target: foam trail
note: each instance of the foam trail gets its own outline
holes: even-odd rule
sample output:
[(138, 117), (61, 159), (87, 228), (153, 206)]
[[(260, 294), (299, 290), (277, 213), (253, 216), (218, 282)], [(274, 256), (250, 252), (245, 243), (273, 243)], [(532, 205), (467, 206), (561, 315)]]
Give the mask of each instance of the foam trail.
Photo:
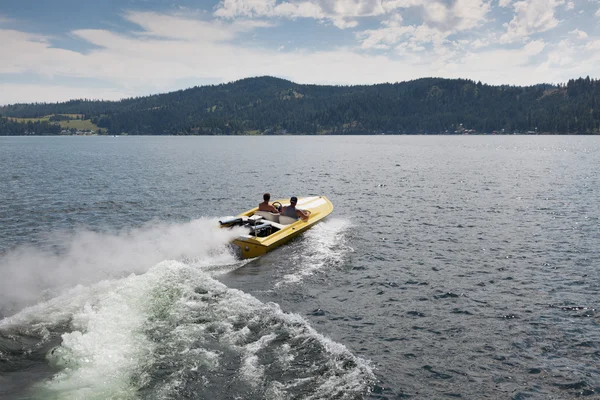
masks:
[(360, 398), (367, 393), (375, 377), (367, 362), (351, 354), (343, 345), (334, 342), (315, 331), (300, 315), (283, 312), (276, 303), (264, 303), (242, 291), (228, 288), (197, 267), (175, 261), (163, 261), (142, 275), (134, 275), (118, 280), (100, 282), (87, 288), (78, 287), (79, 296), (71, 297), (75, 289), (46, 303), (40, 303), (0, 322), (0, 332), (33, 325), (49, 328), (64, 317), (51, 311), (70, 303), (70, 331), (62, 334), (62, 344), (49, 352), (46, 358), (59, 370), (52, 378), (37, 384), (34, 398), (87, 399), (152, 399), (181, 398), (193, 393), (195, 398), (230, 399), (245, 393), (253, 393), (253, 397), (275, 399), (298, 398), (314, 399), (333, 398), (347, 399)]
[(133, 371), (139, 370), (153, 350), (153, 344), (144, 334), (143, 328), (147, 318), (148, 291), (152, 285), (161, 284), (156, 274), (133, 276), (125, 280), (108, 295), (103, 297), (92, 306), (88, 303), (80, 310), (74, 314), (71, 323), (73, 331), (62, 335), (62, 344), (48, 354), (49, 363), (64, 368), (45, 386), (53, 392), (60, 393), (61, 399), (74, 399), (137, 398), (136, 388), (128, 383)]
[(347, 220), (341, 219), (332, 219), (316, 225), (304, 234), (305, 241), (302, 247), (302, 252), (296, 256), (295, 265), (297, 270), (284, 276), (282, 281), (276, 283), (274, 287), (280, 287), (281, 285), (297, 283), (325, 267), (339, 264), (343, 259), (346, 254), (353, 249), (346, 244), (346, 237), (345, 232), (351, 227), (351, 223)]
[[(5, 279), (0, 280), (0, 306), (9, 307), (14, 310), (33, 303), (43, 297), (48, 298), (56, 295), (56, 292), (80, 284), (87, 284), (107, 279), (125, 276), (131, 273), (143, 273), (158, 262), (168, 259), (187, 259), (202, 264), (203, 260), (210, 259), (211, 265), (233, 263), (234, 259), (224, 245), (242, 232), (237, 229), (231, 230), (219, 229), (216, 221), (202, 218), (178, 224), (155, 222), (136, 229), (130, 229), (111, 234), (82, 230), (70, 235), (53, 234), (52, 242), (61, 250), (58, 254), (29, 246), (22, 246), (0, 257), (0, 269)], [(46, 291), (45, 296), (40, 295)]]

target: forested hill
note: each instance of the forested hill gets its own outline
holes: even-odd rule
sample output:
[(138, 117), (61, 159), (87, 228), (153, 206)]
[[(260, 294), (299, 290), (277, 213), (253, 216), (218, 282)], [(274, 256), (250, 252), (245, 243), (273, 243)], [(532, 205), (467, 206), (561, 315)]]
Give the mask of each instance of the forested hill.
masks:
[[(59, 132), (53, 122), (72, 114), (109, 134), (145, 134), (152, 135), (175, 134), (327, 134), (384, 133), (388, 134), (489, 132), (522, 133), (600, 133), (600, 81), (588, 78), (571, 80), (565, 85), (539, 85), (527, 87), (493, 86), (462, 79), (425, 78), (407, 82), (361, 86), (333, 86), (303, 85), (272, 77), (260, 77), (240, 80), (232, 83), (192, 88), (169, 93), (122, 100), (118, 102), (79, 100), (50, 104), (43, 103), (0, 106), (0, 123), (0, 134), (34, 134)], [(37, 130), (23, 128), (26, 123), (33, 124), (38, 123)]]

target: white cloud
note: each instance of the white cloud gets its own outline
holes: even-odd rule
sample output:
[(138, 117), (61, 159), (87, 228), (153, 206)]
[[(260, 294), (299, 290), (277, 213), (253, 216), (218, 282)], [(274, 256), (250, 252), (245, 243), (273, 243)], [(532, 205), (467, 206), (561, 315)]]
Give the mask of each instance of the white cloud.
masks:
[(586, 32), (576, 29), (575, 30), (568, 32), (573, 35), (578, 39), (581, 40), (584, 40), (588, 38), (588, 34)]
[(595, 41), (589, 42), (585, 45), (574, 43), (569, 40), (562, 40), (554, 46), (548, 55), (547, 60), (538, 67), (541, 76), (552, 74), (556, 74), (562, 77), (563, 82), (574, 77), (593, 75), (593, 71), (597, 71), (597, 67), (600, 63), (600, 52), (594, 51), (596, 47), (600, 49), (600, 44)]
[(600, 50), (600, 40), (595, 40), (587, 43), (585, 47), (586, 50)]
[(423, 6), (427, 2), (423, 0), (382, 0), (382, 7), (388, 12), (396, 10), (400, 8), (406, 8)]
[(501, 7), (505, 8), (510, 6), (512, 2), (512, 0), (499, 0), (498, 6)]
[(600, 17), (600, 8), (596, 11), (595, 15), (596, 17)]
[(571, 1), (570, 1), (566, 4), (565, 8), (568, 10), (571, 10), (575, 8), (575, 3)]
[(420, 25), (415, 29), (411, 38), (411, 41), (414, 41), (420, 44), (431, 43), (439, 45), (443, 43), (451, 32), (447, 31), (443, 31), (430, 27), (426, 25)]
[[(50, 38), (9, 29), (0, 30), (0, 46), (4, 55), (0, 60), (0, 74), (34, 74), (44, 77), (47, 85), (0, 84), (0, 103), (63, 100), (76, 97), (117, 99), (121, 97), (163, 92), (191, 86), (196, 82), (218, 83), (253, 76), (269, 75), (283, 77), (301, 83), (332, 84), (367, 84), (407, 80), (427, 76), (460, 77), (498, 84), (531, 84), (541, 82), (563, 82), (575, 76), (596, 75), (600, 64), (600, 44), (595, 36), (583, 41), (576, 40), (584, 31), (573, 30), (569, 40), (556, 44), (546, 39), (525, 40), (521, 46), (499, 44), (496, 36), (483, 32), (477, 36), (461, 36), (460, 40), (451, 38), (456, 29), (448, 29), (439, 21), (457, 18), (456, 3), (450, 7), (444, 2), (447, 14), (439, 10), (439, 16), (419, 25), (408, 25), (398, 12), (390, 12), (380, 28), (355, 33), (359, 48), (339, 48), (325, 51), (291, 50), (289, 46), (268, 48), (255, 41), (251, 47), (239, 41), (247, 39), (255, 30), (267, 28), (273, 23), (259, 20), (203, 20), (202, 16), (132, 12), (124, 14), (127, 20), (138, 25), (137, 29), (124, 33), (113, 30), (86, 29), (72, 32), (73, 37), (94, 45), (92, 49), (82, 53), (53, 47)], [(75, 82), (86, 82), (86, 78), (101, 81), (111, 88), (79, 87)], [(53, 83), (53, 76), (59, 76), (62, 82), (69, 78), (76, 79), (64, 87)], [(388, 49), (387, 55), (374, 55), (369, 49)], [(487, 17), (480, 9), (473, 21)], [(355, 19), (339, 17), (347, 24)], [(413, 0), (402, 0), (404, 5)], [(298, 12), (309, 13), (308, 8)]]
[(325, 1), (321, 0), (319, 3), (326, 12), (339, 16), (352, 17), (373, 16), (385, 14), (385, 11), (381, 5), (380, 1), (374, 0), (347, 0)]
[(556, 79), (547, 79), (538, 72), (535, 67), (530, 65), (532, 57), (537, 56), (543, 51), (546, 45), (543, 41), (532, 41), (521, 48), (511, 49), (490, 49), (480, 52), (469, 52), (463, 56), (461, 60), (462, 64), (461, 70), (470, 74), (485, 82), (495, 81), (498, 82), (509, 82), (523, 85), (542, 82), (552, 82)]
[(424, 5), (426, 16), (426, 20), (433, 22), (445, 22), (448, 17), (449, 11), (445, 4), (437, 2), (431, 2)]
[(355, 28), (358, 24), (358, 22), (354, 20), (348, 20), (344, 18), (333, 18), (332, 21), (333, 25), (340, 29)]
[(388, 10), (409, 9), (422, 10), (421, 17), (424, 24), (441, 30), (457, 32), (473, 28), (480, 25), (486, 21), (486, 16), (491, 11), (491, 6), (489, 0), (456, 0), (450, 3), (439, 1), (417, 0), (390, 0), (382, 4), (384, 9)]
[[(0, 47), (2, 50), (2, 57), (0, 60), (0, 73), (10, 74), (11, 73), (21, 73), (33, 71), (43, 75), (51, 75), (53, 69), (63, 65), (63, 60), (68, 59), (74, 62), (80, 61), (82, 57), (79, 53), (67, 50), (51, 48), (49, 41), (46, 37), (39, 35), (27, 33), (15, 30), (0, 29)], [(72, 70), (73, 66), (68, 68)]]
[(490, 41), (487, 39), (485, 38), (481, 39), (479, 38), (469, 43), (472, 48), (474, 49), (478, 49), (489, 46), (490, 45)]
[[(222, 26), (215, 26), (208, 23), (202, 26), (189, 25), (206, 34), (201, 36), (191, 35), (188, 30), (169, 33), (170, 37), (166, 38), (162, 18), (146, 18), (146, 27), (142, 32), (120, 34), (106, 30), (77, 30), (74, 35), (98, 47), (84, 54), (51, 47), (47, 39), (16, 31), (0, 31), (0, 44), (6, 57), (0, 58), (0, 73), (33, 73), (51, 77), (93, 78), (108, 82), (117, 89), (103, 92), (92, 88), (75, 91), (72, 87), (65, 87), (64, 93), (55, 88), (46, 90), (37, 97), (32, 85), (24, 85), (24, 91), (15, 90), (18, 85), (6, 86), (0, 93), (0, 104), (18, 101), (38, 101), (48, 99), (46, 95), (56, 89), (55, 98), (61, 99), (72, 97), (100, 97), (115, 98), (124, 95), (146, 94), (173, 90), (178, 81), (200, 80), (218, 82), (229, 81), (251, 76), (271, 75), (289, 78), (302, 83), (368, 83), (416, 78), (420, 75), (417, 68), (390, 60), (383, 56), (369, 56), (342, 49), (330, 51), (309, 52), (304, 50), (290, 51), (279, 51), (256, 47), (250, 48), (223, 41)], [(170, 16), (182, 27), (191, 22), (186, 18)], [(129, 20), (137, 20), (140, 16), (133, 13), (128, 15)]]
[(557, 82), (557, 70), (562, 73), (558, 68), (549, 68), (545, 75), (540, 74), (535, 66), (531, 65), (533, 58), (541, 56), (546, 47), (546, 43), (540, 40), (530, 42), (521, 48), (501, 49), (486, 49), (482, 51), (473, 51), (450, 44), (443, 46), (437, 47), (435, 52), (412, 52), (402, 44), (399, 47), (399, 51), (407, 51), (403, 54), (407, 60), (419, 65), (428, 72), (427, 76), (440, 76), (452, 78), (467, 78), (490, 83), (519, 84), (523, 85), (542, 82)]
[(341, 29), (352, 28), (358, 24), (354, 19), (358, 17), (378, 16), (386, 12), (379, 0), (320, 0), (290, 1), (277, 4), (275, 0), (223, 0), (214, 12), (214, 16), (226, 18), (247, 17), (253, 18), (260, 17), (279, 17), (292, 19), (299, 18), (310, 18), (320, 20), (329, 20), (332, 24)]
[(230, 18), (238, 16), (252, 17), (263, 16), (268, 16), (272, 15), (272, 11), (275, 6), (277, 0), (224, 0), (214, 14), (220, 17)]
[[(0, 73), (22, 73), (33, 72), (47, 77), (64, 76), (102, 79), (114, 82), (130, 91), (137, 90), (143, 86), (146, 92), (168, 90), (177, 79), (196, 78), (212, 78), (211, 74), (206, 73), (206, 66), (211, 65), (218, 71), (219, 66), (212, 62), (213, 58), (220, 60), (226, 70), (244, 64), (249, 50), (238, 49), (226, 44), (238, 34), (252, 29), (258, 24), (241, 21), (228, 24), (195, 20), (178, 16), (165, 16), (149, 13), (128, 13), (127, 18), (133, 22), (140, 22), (145, 26), (143, 31), (130, 34), (119, 34), (106, 30), (78, 30), (71, 33), (75, 36), (99, 47), (85, 54), (52, 47), (47, 38), (12, 30), (0, 30), (0, 46), (3, 50), (3, 56), (0, 60)], [(205, 66), (204, 73), (198, 72), (198, 65)], [(259, 50), (255, 55), (261, 57)]]
[(251, 31), (257, 28), (265, 28), (274, 26), (271, 22), (256, 20), (238, 20), (233, 23), (226, 23), (219, 21), (207, 21), (200, 19), (190, 18), (184, 15), (178, 14), (172, 14), (168, 15), (151, 12), (129, 12), (125, 14), (126, 19), (136, 24), (145, 30), (139, 34), (151, 37), (174, 38), (172, 39), (191, 40), (201, 38), (215, 42), (232, 40), (241, 33)]
[(559, 42), (554, 51), (549, 54), (545, 65), (548, 65), (562, 68), (567, 67), (574, 62), (573, 55), (573, 46), (571, 42), (567, 40), (562, 40), (564, 41)]
[(387, 49), (391, 46), (399, 42), (404, 36), (413, 34), (416, 28), (413, 26), (402, 26), (402, 17), (398, 14), (389, 20), (382, 22), (383, 28), (372, 30), (367, 30), (356, 34), (356, 36), (361, 42), (361, 47), (365, 49), (373, 48), (376, 49)]
[(433, 44), (436, 51), (445, 43), (450, 35), (463, 31), (467, 31), (480, 25), (485, 21), (490, 10), (490, 3), (480, 0), (457, 0), (448, 7), (445, 3), (414, 0), (392, 0), (394, 3), (387, 3), (384, 8), (394, 7), (399, 8), (421, 6), (423, 13), (423, 23), (419, 25), (402, 26), (398, 21), (402, 20), (400, 14), (392, 14), (389, 19), (382, 22), (382, 28), (366, 30), (355, 35), (361, 41), (361, 48), (384, 49), (394, 45), (399, 53), (404, 55), (410, 49), (423, 50), (425, 44)]
[[(325, 19), (326, 15), (319, 5), (306, 1), (299, 3), (282, 3), (273, 8), (263, 12), (266, 16), (275, 16), (293, 18), (311, 18), (319, 20)], [(219, 9), (215, 14), (219, 15)], [(230, 15), (233, 17), (237, 15)]]
[(469, 29), (478, 25), (485, 21), (485, 17), (491, 8), (490, 0), (454, 0), (449, 3), (445, 1), (415, 0), (314, 0), (286, 1), (279, 3), (274, 0), (222, 0), (213, 14), (218, 17), (229, 18), (243, 17), (258, 18), (256, 17), (309, 18), (329, 21), (341, 29), (358, 26), (358, 18), (390, 15), (401, 9), (414, 8), (425, 23), (444, 26), (446, 30), (451, 29), (458, 31)]
[(559, 5), (564, 4), (564, 0), (529, 0), (527, 1), (519, 1), (513, 4), (515, 14), (512, 20), (506, 26), (507, 32), (500, 37), (501, 42), (508, 43), (523, 40), (533, 33), (543, 32), (551, 29), (557, 26), (559, 22), (555, 17), (555, 10)]
[(539, 54), (544, 49), (546, 45), (544, 41), (542, 40), (535, 40), (537, 41), (532, 41), (528, 43), (524, 46), (522, 51), (524, 55), (526, 55), (530, 56)]
[[(542, 82), (556, 81), (556, 79), (546, 79), (537, 73), (535, 67), (531, 65), (534, 59), (541, 56), (548, 46), (544, 40), (534, 40), (519, 48), (503, 49), (489, 48), (490, 44), (488, 37), (474, 41), (465, 40), (457, 41), (444, 40), (433, 44), (430, 50), (424, 51), (423, 47), (419, 47), (417, 41), (403, 40), (395, 49), (397, 54), (406, 62), (419, 67), (423, 72), (423, 76), (438, 76), (458, 78), (468, 78), (493, 83), (528, 84)], [(427, 30), (414, 34), (423, 38), (427, 36)], [(550, 69), (554, 74), (555, 68)]]
[(454, 29), (460, 31), (470, 29), (476, 27), (486, 20), (486, 15), (490, 12), (491, 8), (490, 3), (482, 0), (457, 0), (452, 7), (453, 13), (457, 20)]
[(36, 102), (48, 102), (67, 101), (73, 99), (80, 99), (84, 98), (93, 99), (118, 100), (123, 98), (130, 97), (138, 93), (122, 91), (117, 89), (77, 86), (70, 86), (46, 84), (20, 84), (0, 83), (0, 105), (6, 104)]

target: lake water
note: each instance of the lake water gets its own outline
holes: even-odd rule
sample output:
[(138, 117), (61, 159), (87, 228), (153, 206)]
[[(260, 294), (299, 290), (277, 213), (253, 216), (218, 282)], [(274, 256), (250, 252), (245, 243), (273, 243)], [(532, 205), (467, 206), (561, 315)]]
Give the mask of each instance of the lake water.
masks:
[[(598, 398), (600, 391), (600, 250), (600, 137), (460, 136), (355, 136), (341, 137), (0, 137), (0, 399), (441, 399), (539, 399)], [(331, 217), (288, 245), (253, 261), (235, 260), (227, 244), (238, 233), (216, 229), (216, 219), (254, 207), (269, 190), (273, 199), (325, 194), (336, 207)]]

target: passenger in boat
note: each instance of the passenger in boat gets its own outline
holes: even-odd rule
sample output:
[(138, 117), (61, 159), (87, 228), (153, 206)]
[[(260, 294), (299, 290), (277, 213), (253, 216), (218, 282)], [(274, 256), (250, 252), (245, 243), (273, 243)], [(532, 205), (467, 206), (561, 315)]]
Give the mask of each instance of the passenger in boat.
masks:
[(310, 215), (310, 211), (306, 210), (301, 210), (296, 208), (297, 201), (297, 197), (293, 196), (295, 197), (291, 197), (289, 206), (283, 208), (281, 214), (288, 217), (297, 219), (299, 218), (306, 221)]
[(275, 207), (273, 205), (269, 204), (270, 197), (270, 193), (265, 193), (263, 196), (263, 200), (265, 200), (261, 203), (259, 203), (258, 210), (261, 211), (271, 212), (272, 213), (279, 214), (279, 210)]

